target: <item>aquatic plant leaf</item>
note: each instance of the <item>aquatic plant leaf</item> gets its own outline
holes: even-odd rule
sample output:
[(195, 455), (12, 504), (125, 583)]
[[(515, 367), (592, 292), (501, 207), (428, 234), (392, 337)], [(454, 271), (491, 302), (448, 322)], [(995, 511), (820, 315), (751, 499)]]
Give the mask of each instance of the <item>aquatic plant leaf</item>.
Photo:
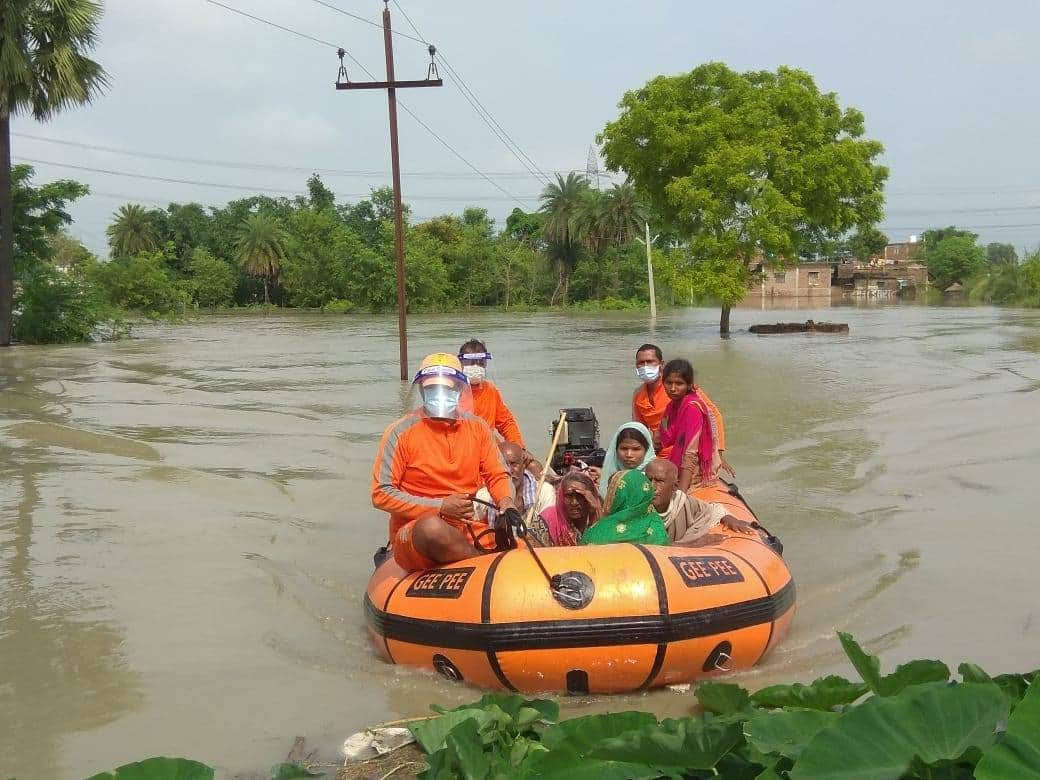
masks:
[(486, 710), (478, 708), (469, 708), (449, 711), (439, 717), (407, 724), (409, 729), (424, 752), (431, 754), (439, 750), (444, 746), (447, 735), (464, 721), (473, 720), (478, 731), (492, 722), (492, 718)]
[(878, 658), (865, 652), (862, 648), (850, 634), (843, 632), (838, 632), (840, 642), (847, 656), (870, 690), (876, 693), (880, 690), (880, 662)]
[(1011, 714), (1003, 740), (984, 753), (975, 770), (975, 777), (979, 780), (1008, 780), (1031, 777), (1040, 777), (1040, 685), (1034, 682)]
[(199, 762), (183, 758), (154, 757), (143, 761), (124, 765), (112, 771), (94, 775), (87, 780), (213, 780), (215, 770)]
[(946, 664), (937, 660), (914, 660), (898, 666), (892, 674), (882, 677), (880, 684), (880, 690), (876, 692), (883, 696), (893, 696), (910, 686), (934, 682), (947, 682), (950, 677), (950, 670)]
[(658, 769), (642, 764), (635, 764), (586, 758), (567, 748), (564, 748), (534, 755), (522, 764), (516, 777), (528, 777), (540, 780), (655, 780), (663, 775)]
[(840, 676), (829, 676), (816, 679), (811, 684), (774, 685), (757, 691), (751, 695), (751, 702), (760, 707), (773, 708), (795, 707), (826, 711), (840, 705), (850, 704), (861, 697), (869, 690), (865, 683), (854, 683)]
[(1008, 697), (1013, 708), (1022, 700), (1030, 686), (1034, 682), (1040, 677), (1040, 670), (1024, 674), (1002, 674), (992, 678), (977, 665), (969, 663), (963, 663), (957, 668), (965, 682), (992, 682), (998, 685)]
[(904, 775), (917, 757), (926, 764), (957, 760), (972, 748), (985, 749), (994, 743), (997, 724), (1007, 717), (1009, 706), (1003, 693), (996, 685), (974, 683), (952, 684), (933, 682), (909, 687), (893, 697), (874, 697), (844, 712), (829, 726), (818, 732), (805, 747), (790, 773), (791, 780), (849, 780), (867, 778), (874, 780), (896, 780)]
[(657, 726), (657, 718), (650, 713), (631, 711), (592, 715), (566, 720), (547, 728), (542, 734), (542, 744), (552, 751), (565, 747), (579, 754), (583, 755), (603, 740), (621, 735), (627, 732)]
[(750, 709), (751, 705), (751, 699), (748, 692), (741, 686), (729, 683), (706, 682), (698, 685), (695, 690), (695, 694), (702, 708), (707, 711), (720, 715), (726, 715)]
[(469, 719), (462, 722), (446, 736), (445, 744), (445, 750), (454, 754), (457, 768), (466, 780), (485, 780), (489, 775), (492, 763), (491, 759), (485, 754), (482, 740), (478, 731), (476, 720)]
[(764, 754), (774, 754), (794, 759), (798, 758), (804, 748), (817, 733), (834, 722), (839, 717), (839, 713), (808, 709), (790, 709), (758, 713), (743, 724), (744, 734), (750, 745)]
[(600, 741), (587, 755), (594, 758), (650, 765), (662, 770), (708, 770), (713, 768), (723, 757), (744, 740), (740, 723), (689, 718), (664, 720), (661, 724)]
[(880, 696), (892, 696), (912, 685), (949, 680), (950, 674), (949, 669), (942, 661), (930, 660), (915, 660), (899, 666), (892, 674), (881, 677), (879, 658), (865, 652), (850, 634), (838, 631), (840, 641), (849, 659), (871, 691)]

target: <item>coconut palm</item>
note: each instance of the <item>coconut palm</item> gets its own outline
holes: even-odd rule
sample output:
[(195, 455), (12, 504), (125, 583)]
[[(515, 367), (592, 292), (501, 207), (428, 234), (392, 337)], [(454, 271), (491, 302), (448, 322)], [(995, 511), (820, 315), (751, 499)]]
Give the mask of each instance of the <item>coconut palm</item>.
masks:
[(568, 173), (566, 178), (557, 173), (555, 183), (548, 184), (541, 195), (542, 205), (540, 210), (545, 216), (543, 234), (548, 243), (548, 252), (558, 271), (558, 282), (549, 304), (554, 305), (558, 295), (562, 295), (562, 299), (566, 304), (570, 277), (576, 265), (580, 249), (580, 239), (575, 229), (575, 219), (580, 212), (583, 194), (590, 188), (585, 176)]
[(106, 229), (112, 257), (129, 257), (155, 248), (158, 243), (156, 228), (150, 213), (143, 207), (137, 204), (125, 204), (119, 208), (114, 217), (114, 221)]
[(12, 326), (13, 258), (14, 237), (12, 181), (10, 151), (10, 117), (17, 114), (30, 114), (41, 122), (69, 107), (90, 102), (107, 84), (107, 75), (100, 65), (86, 56), (95, 44), (102, 5), (94, 0), (49, 0), (2, 0), (0, 15), (0, 346), (9, 346)]
[(612, 244), (619, 248), (625, 245), (635, 237), (642, 234), (644, 225), (648, 218), (648, 210), (645, 204), (639, 197), (633, 185), (627, 180), (621, 184), (615, 184), (602, 195), (604, 223)]
[(287, 237), (283, 228), (274, 216), (263, 212), (247, 215), (238, 230), (236, 246), (238, 262), (247, 274), (263, 279), (265, 305), (270, 303), (269, 285), (277, 276), (285, 259), (284, 248)]

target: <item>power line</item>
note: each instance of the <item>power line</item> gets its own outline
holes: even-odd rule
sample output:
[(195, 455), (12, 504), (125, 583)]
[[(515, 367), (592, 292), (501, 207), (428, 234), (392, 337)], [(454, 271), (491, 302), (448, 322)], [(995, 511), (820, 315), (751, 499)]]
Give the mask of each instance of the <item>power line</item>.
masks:
[[(316, 173), (329, 176), (354, 177), (389, 177), (389, 171), (340, 169), (315, 166), (300, 166), (188, 157), (88, 143), (12, 131), (11, 136), (40, 142), (131, 157), (187, 164), (235, 169), (264, 171), (268, 170), (299, 174)], [(407, 177), (438, 179), (475, 179), (475, 174), (462, 171), (406, 171), (401, 174)], [(522, 171), (487, 172), (494, 177), (541, 178), (538, 174)], [(573, 171), (558, 171), (565, 174)]]
[[(543, 172), (528, 154), (516, 142), (480, 101), (461, 76), (442, 53), (438, 52), (440, 61), (444, 64), (451, 78), (467, 101), (474, 109), (477, 114), (521, 164), (533, 174), (537, 174), (549, 184), (552, 180)], [(394, 0), (394, 4), (416, 34), (426, 42), (424, 37), (398, 0)]]
[(267, 19), (260, 17), (230, 6), (226, 5), (218, 0), (205, 0), (203, 1), (236, 14), (302, 38), (337, 50), (342, 47), (332, 43), (281, 25)]
[[(305, 195), (308, 193), (298, 190), (269, 188), (256, 185), (237, 184), (194, 180), (160, 176), (86, 166), (32, 158), (20, 157), (19, 162), (47, 165), (56, 167), (150, 181), (244, 191), (255, 193), (268, 193), (282, 195)], [(409, 196), (410, 200), (457, 202), (480, 200), (517, 200), (516, 196), (510, 195), (506, 198), (483, 195), (427, 195), (418, 194)], [(368, 198), (372, 193), (338, 193), (341, 197), (354, 198)], [(528, 200), (537, 200), (537, 195), (526, 196)]]
[[(321, 0), (311, 0), (319, 5), (331, 10), (352, 18), (368, 25), (382, 29), (382, 25), (366, 18)], [(427, 42), (397, 30), (391, 30), (393, 34), (422, 44), (427, 45)]]
[[(524, 202), (505, 189), (471, 163), (436, 133), (399, 99), (397, 103), (405, 111), (433, 137), (467, 166), (510, 199), (524, 207)], [(330, 43), (282, 26), (260, 17), (240, 11), (215, 0), (203, 0), (210, 3), (259, 22), (272, 26), (298, 36), (309, 39), (323, 45), (341, 48)], [(374, 74), (369, 70), (348, 51), (343, 49), (347, 56), (364, 72), (372, 79), (376, 80)]]

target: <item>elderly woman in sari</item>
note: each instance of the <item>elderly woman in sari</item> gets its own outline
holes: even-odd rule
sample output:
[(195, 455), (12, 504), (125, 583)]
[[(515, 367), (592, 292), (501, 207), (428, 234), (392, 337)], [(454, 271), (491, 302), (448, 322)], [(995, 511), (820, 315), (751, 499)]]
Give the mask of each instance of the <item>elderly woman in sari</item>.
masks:
[(528, 531), (531, 538), (543, 546), (574, 546), (588, 527), (595, 523), (599, 518), (602, 510), (602, 503), (592, 479), (582, 472), (574, 471), (564, 475), (557, 485), (556, 504), (545, 509), (531, 520)]
[(668, 545), (669, 538), (661, 516), (653, 507), (654, 489), (644, 473), (635, 468), (615, 473), (611, 481), (605, 502), (606, 514), (584, 532), (581, 537), (581, 544), (605, 544), (628, 542), (658, 545)]

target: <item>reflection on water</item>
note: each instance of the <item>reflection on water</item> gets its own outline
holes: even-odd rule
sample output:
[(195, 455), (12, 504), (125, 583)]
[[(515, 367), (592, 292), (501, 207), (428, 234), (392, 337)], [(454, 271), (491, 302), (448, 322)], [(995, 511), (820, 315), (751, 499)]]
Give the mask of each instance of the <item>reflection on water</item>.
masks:
[[(408, 400), (408, 386), (397, 381), (394, 320), (291, 315), (214, 317), (193, 325), (152, 328), (137, 341), (75, 348), (21, 348), (0, 354), (0, 722), (0, 776), (79, 777), (149, 754), (188, 754), (230, 770), (262, 769), (284, 755), (296, 733), (332, 752), (346, 734), (370, 724), (473, 698), (473, 690), (374, 660), (362, 628), (361, 595), (387, 521), (369, 507), (369, 475), (378, 435)], [(1032, 556), (1040, 537), (1029, 492), (1040, 462), (1040, 315), (1028, 312), (888, 306), (799, 311), (797, 318), (737, 309), (733, 327), (784, 318), (849, 321), (850, 334), (718, 338), (716, 310), (671, 311), (650, 325), (640, 314), (415, 317), (411, 324), (413, 364), (426, 352), (454, 349), (469, 337), (483, 337), (496, 355), (492, 368), (534, 451), (548, 446), (548, 424), (562, 406), (593, 405), (605, 438), (627, 417), (636, 344), (657, 340), (670, 356), (688, 356), (726, 416), (730, 453), (742, 491), (769, 528), (783, 537), (799, 590), (799, 613), (789, 640), (760, 668), (739, 677), (748, 686), (848, 671), (833, 632), (849, 629), (892, 665), (915, 656), (977, 661), (994, 672), (1036, 666)], [(566, 699), (569, 713), (639, 706), (666, 715), (687, 712), (691, 698), (665, 691), (621, 697)]]

